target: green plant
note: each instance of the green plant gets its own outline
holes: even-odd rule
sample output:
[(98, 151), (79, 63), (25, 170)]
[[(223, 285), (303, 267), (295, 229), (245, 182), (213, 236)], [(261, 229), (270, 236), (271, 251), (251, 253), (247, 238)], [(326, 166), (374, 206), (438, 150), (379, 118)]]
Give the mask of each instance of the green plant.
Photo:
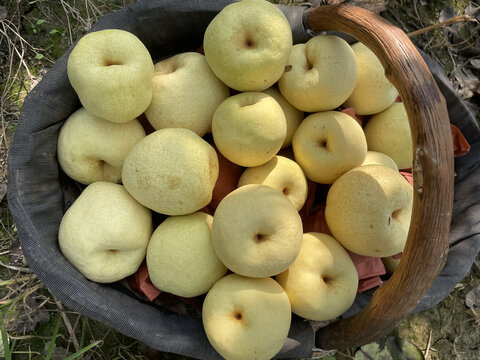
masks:
[(0, 312), (2, 319), (0, 323), (0, 328), (2, 344), (3, 355), (5, 359), (6, 360), (11, 360), (12, 358), (13, 349), (15, 345), (15, 339), (12, 343), (10, 347), (9, 342), (9, 338), (3, 321), (4, 313)]

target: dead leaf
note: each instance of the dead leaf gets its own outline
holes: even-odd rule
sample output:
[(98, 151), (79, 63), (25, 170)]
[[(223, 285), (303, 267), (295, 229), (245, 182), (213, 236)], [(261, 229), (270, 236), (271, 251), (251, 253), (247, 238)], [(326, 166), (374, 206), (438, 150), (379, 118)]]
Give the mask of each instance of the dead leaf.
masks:
[(2, 19), (2, 20), (7, 18), (8, 12), (7, 8), (4, 6), (0, 6), (0, 19)]
[(478, 76), (475, 75), (472, 70), (467, 68), (459, 66), (453, 70), (450, 77), (454, 80), (454, 84), (457, 85), (457, 90), (460, 96), (464, 99), (468, 99), (472, 97), (476, 91), (480, 83)]
[[(473, 17), (480, 17), (480, 8), (477, 6), (470, 3), (465, 9), (465, 14), (466, 14)], [(480, 20), (479, 18), (478, 20)]]
[(374, 342), (362, 346), (355, 354), (355, 359), (358, 360), (394, 360), (387, 348), (382, 346), (378, 342)]
[(466, 295), (465, 302), (467, 306), (468, 307), (473, 310), (477, 310), (480, 309), (480, 286), (477, 287), (473, 289)]
[(406, 339), (401, 339), (393, 336), (388, 337), (386, 342), (386, 346), (390, 351), (394, 359), (424, 360), (424, 356), (422, 352), (415, 344), (410, 341)]
[(355, 360), (388, 360), (399, 359), (420, 360), (424, 360), (423, 354), (417, 346), (411, 342), (405, 339), (400, 339), (394, 336), (389, 336), (385, 341), (385, 339), (362, 346), (355, 354)]
[(458, 13), (454, 8), (453, 6), (449, 6), (442, 9), (439, 15), (439, 20), (440, 22), (444, 22), (458, 15)]
[(470, 67), (471, 67), (477, 70), (480, 70), (480, 59), (472, 59), (469, 61)]

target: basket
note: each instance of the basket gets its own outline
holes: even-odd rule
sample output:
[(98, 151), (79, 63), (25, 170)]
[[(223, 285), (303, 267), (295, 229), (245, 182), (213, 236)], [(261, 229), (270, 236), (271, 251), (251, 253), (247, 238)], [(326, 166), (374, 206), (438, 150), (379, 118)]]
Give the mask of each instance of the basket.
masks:
[[(449, 110), (454, 106), (471, 116), (460, 125), (462, 132), (474, 134), (468, 139), (472, 147), (470, 157), (458, 164), (456, 189), (466, 181), (470, 184), (458, 189), (460, 195), (478, 185), (471, 181), (479, 168), (478, 143), (480, 131), (471, 122), (472, 117), (458, 99), (447, 105), (437, 83), (419, 52), (404, 33), (378, 16), (361, 8), (347, 5), (330, 5), (311, 9), (300, 7), (280, 7), (290, 21), (296, 43), (306, 41), (311, 31), (335, 30), (352, 35), (364, 43), (380, 58), (389, 79), (397, 88), (405, 104), (411, 127), (414, 151), (414, 200), (412, 220), (406, 248), (398, 269), (391, 278), (375, 292), (367, 306), (355, 315), (332, 323), (315, 332), (309, 322), (294, 316), (288, 338), (278, 357), (311, 357), (314, 348), (333, 349), (361, 345), (384, 336), (416, 308), (441, 271), (447, 258), (454, 189), (454, 164), (452, 142), (449, 124)], [(88, 281), (63, 258), (58, 247), (58, 228), (68, 199), (63, 194), (81, 192), (77, 184), (62, 177), (56, 158), (57, 135), (64, 120), (82, 105), (66, 77), (66, 64), (70, 49), (52, 68), (26, 98), (9, 155), (9, 205), (16, 224), (25, 257), (30, 267), (56, 297), (68, 307), (143, 342), (156, 349), (203, 359), (221, 358), (210, 345), (203, 330), (201, 319), (179, 314), (143, 301), (120, 284), (99, 284)], [(112, 28), (124, 29), (137, 35), (149, 49), (154, 60), (196, 48), (202, 43), (203, 33), (209, 22), (221, 9), (233, 1), (225, 0), (208, 1), (201, 5), (196, 1), (162, 1), (144, 0), (102, 18), (91, 31)], [(471, 252), (474, 258), (479, 246), (479, 238), (465, 221), (459, 220), (458, 224), (468, 229), (455, 238), (472, 238)], [(469, 205), (456, 203), (460, 212), (474, 210), (480, 202), (477, 196), (470, 199)], [(444, 296), (452, 289), (447, 287)]]

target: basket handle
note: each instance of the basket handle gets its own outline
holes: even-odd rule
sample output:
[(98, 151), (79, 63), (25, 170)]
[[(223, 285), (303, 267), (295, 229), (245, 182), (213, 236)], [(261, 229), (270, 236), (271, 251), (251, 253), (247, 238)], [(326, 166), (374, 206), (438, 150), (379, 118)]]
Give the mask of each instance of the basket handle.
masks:
[(307, 24), (315, 32), (334, 30), (350, 34), (363, 43), (375, 53), (385, 69), (386, 76), (397, 89), (405, 105), (411, 129), (414, 159), (413, 163), (414, 195), (412, 218), (408, 238), (401, 262), (392, 277), (375, 292), (369, 304), (360, 312), (348, 318), (336, 321), (318, 330), (315, 337), (316, 346), (323, 349), (334, 349), (359, 346), (377, 340), (390, 332), (409, 314), (413, 311), (442, 269), (448, 253), (450, 225), (453, 205), (454, 170), (453, 161), (453, 147), (446, 103), (422, 57), (405, 33), (379, 16), (362, 8), (346, 4), (322, 6), (306, 11)]

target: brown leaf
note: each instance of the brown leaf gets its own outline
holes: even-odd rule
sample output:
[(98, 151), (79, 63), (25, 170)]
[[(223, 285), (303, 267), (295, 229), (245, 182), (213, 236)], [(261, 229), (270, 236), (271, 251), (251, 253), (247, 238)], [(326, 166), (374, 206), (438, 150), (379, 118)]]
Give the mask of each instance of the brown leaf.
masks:
[(475, 75), (472, 70), (467, 68), (459, 66), (452, 71), (451, 76), (458, 88), (457, 90), (459, 94), (463, 99), (467, 99), (471, 98), (476, 90), (480, 83), (478, 76)]
[(466, 295), (465, 302), (467, 306), (468, 307), (473, 310), (477, 310), (480, 309), (480, 286), (477, 287), (473, 289)]
[(439, 15), (439, 20), (440, 22), (444, 22), (458, 15), (458, 13), (454, 8), (453, 6), (449, 6), (442, 9)]

